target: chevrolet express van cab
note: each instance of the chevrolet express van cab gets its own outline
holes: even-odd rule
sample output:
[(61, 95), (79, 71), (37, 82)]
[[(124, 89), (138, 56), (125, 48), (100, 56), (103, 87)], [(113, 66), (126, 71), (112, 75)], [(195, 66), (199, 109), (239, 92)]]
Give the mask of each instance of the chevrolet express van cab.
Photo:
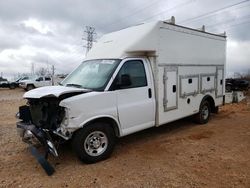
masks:
[(63, 141), (72, 140), (72, 146), (78, 157), (85, 163), (92, 163), (108, 158), (112, 152), (117, 137), (121, 137), (152, 127), (157, 127), (188, 116), (194, 116), (197, 122), (203, 124), (208, 122), (211, 113), (217, 112), (219, 106), (223, 104), (224, 88), (224, 81), (226, 39), (225, 35), (218, 35), (177, 25), (172, 22), (159, 21), (151, 23), (143, 24), (108, 34), (103, 36), (91, 50), (84, 61), (70, 74), (62, 81), (60, 86), (52, 86), (35, 89), (25, 93), (23, 97), (29, 101), (27, 105), (21, 107), (18, 116), (21, 120), (17, 124), (17, 128), (23, 140), (29, 143), (39, 142), (46, 147), (48, 152), (58, 156), (57, 147)]

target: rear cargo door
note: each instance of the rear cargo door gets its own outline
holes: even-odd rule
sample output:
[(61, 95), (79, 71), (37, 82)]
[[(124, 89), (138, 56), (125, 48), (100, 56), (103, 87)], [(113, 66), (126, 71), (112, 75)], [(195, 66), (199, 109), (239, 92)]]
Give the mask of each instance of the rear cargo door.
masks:
[(177, 108), (177, 67), (165, 67), (164, 70), (163, 82), (164, 84), (164, 98), (163, 103), (164, 107), (164, 111), (167, 111), (172, 110)]

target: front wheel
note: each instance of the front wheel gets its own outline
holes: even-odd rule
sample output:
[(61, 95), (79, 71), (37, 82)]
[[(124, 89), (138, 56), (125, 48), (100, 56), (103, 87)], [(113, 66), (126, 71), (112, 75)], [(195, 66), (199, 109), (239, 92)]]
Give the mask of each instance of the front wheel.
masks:
[(209, 120), (211, 112), (211, 110), (210, 105), (208, 101), (203, 101), (200, 106), (199, 113), (195, 115), (195, 121), (200, 124), (206, 124)]
[(30, 84), (28, 86), (27, 84), (26, 90), (29, 91), (35, 88), (34, 85)]
[(73, 148), (75, 151), (80, 160), (86, 163), (94, 163), (108, 158), (111, 154), (114, 148), (115, 142), (115, 136), (113, 128), (108, 124), (106, 123), (101, 123), (97, 122), (84, 127), (80, 130), (74, 135), (72, 145), (73, 143)]

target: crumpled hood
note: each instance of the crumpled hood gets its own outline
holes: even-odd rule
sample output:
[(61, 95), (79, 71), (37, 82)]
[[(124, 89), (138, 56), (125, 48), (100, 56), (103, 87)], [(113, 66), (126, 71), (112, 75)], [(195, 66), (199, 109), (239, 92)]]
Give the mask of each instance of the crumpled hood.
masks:
[(32, 90), (25, 93), (23, 97), (26, 98), (35, 98), (50, 97), (59, 97), (61, 95), (71, 93), (84, 93), (89, 91), (89, 90), (77, 88), (72, 87), (58, 86), (45, 86), (47, 87), (42, 87), (35, 89)]

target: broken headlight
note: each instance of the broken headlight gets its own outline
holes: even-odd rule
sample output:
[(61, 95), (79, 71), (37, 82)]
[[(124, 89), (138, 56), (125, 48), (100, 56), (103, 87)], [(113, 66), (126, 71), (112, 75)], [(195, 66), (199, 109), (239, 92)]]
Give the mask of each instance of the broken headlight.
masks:
[(64, 110), (65, 114), (64, 112), (64, 116), (61, 124), (64, 126), (67, 126), (69, 123), (69, 109), (65, 107)]

